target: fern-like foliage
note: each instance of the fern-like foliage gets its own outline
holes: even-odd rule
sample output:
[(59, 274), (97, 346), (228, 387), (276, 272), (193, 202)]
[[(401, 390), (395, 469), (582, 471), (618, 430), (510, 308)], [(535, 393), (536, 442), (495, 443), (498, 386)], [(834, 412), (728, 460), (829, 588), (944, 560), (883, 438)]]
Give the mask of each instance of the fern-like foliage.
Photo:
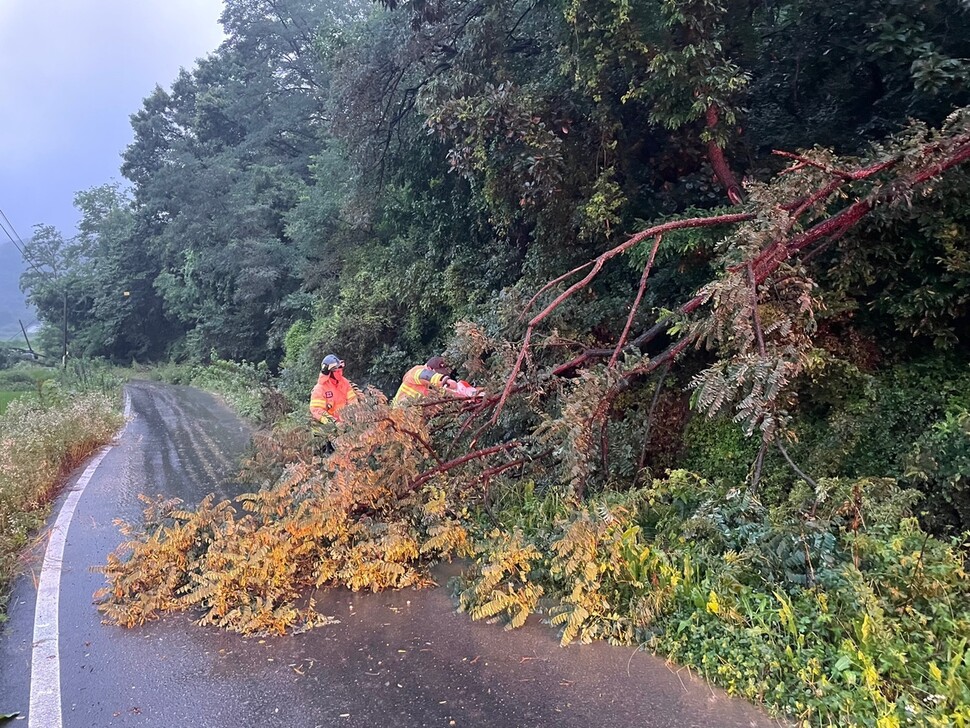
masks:
[(487, 538), (479, 554), (479, 561), (459, 582), (459, 608), (468, 613), (474, 619), (485, 619), (491, 621), (504, 620), (508, 630), (523, 625), (530, 614), (535, 611), (544, 592), (543, 586), (535, 580), (535, 570), (543, 558), (535, 545), (527, 542), (520, 530), (510, 534), (494, 531)]
[(600, 408), (608, 391), (616, 382), (619, 376), (618, 371), (604, 371), (597, 369), (582, 372), (567, 384), (562, 385), (560, 393), (560, 406), (555, 416), (545, 415), (533, 434), (540, 445), (551, 447), (560, 464), (562, 475), (577, 494), (584, 492), (586, 486), (595, 476), (599, 459), (595, 427), (601, 419)]
[(145, 528), (124, 527), (131, 538), (100, 568), (110, 583), (97, 594), (107, 619), (130, 627), (165, 612), (190, 609), (201, 612), (200, 622), (244, 633), (280, 633), (326, 622), (309, 604), (301, 605), (301, 596), (312, 587), (342, 585), (355, 590), (429, 585), (428, 566), (438, 560), (470, 555), (473, 546), (456, 501), (455, 483), (442, 476), (415, 489), (416, 476), (432, 464), (425, 445), (430, 439), (427, 422), (417, 408), (392, 408), (374, 395), (368, 401), (347, 410), (347, 428), (334, 439), (334, 453), (326, 459), (297, 460), (285, 468), (276, 483), (228, 502), (206, 497), (196, 509), (185, 509), (180, 502), (148, 503)]
[(627, 499), (627, 506), (611, 506), (603, 502), (595, 504), (591, 511), (581, 511), (552, 544), (551, 574), (558, 584), (566, 586), (560, 604), (550, 609), (550, 623), (561, 626), (561, 644), (577, 640), (586, 643), (596, 639), (604, 639), (616, 644), (628, 644), (635, 641), (661, 612), (681, 579), (677, 570), (672, 568), (664, 551), (647, 543), (635, 518), (636, 511), (628, 506), (639, 507), (639, 496)]
[[(695, 408), (711, 417), (731, 407), (734, 421), (740, 423), (749, 436), (757, 432), (766, 441), (784, 433), (795, 398), (793, 383), (809, 363), (813, 349), (812, 336), (815, 330), (815, 312), (821, 304), (812, 296), (814, 284), (800, 267), (782, 266), (771, 279), (759, 286), (754, 286), (745, 267), (731, 273), (706, 288), (705, 297), (711, 308), (711, 315), (695, 324), (699, 340), (719, 352), (718, 360), (693, 377), (689, 386), (694, 392), (693, 404)], [(764, 232), (755, 228), (750, 233), (759, 240)]]

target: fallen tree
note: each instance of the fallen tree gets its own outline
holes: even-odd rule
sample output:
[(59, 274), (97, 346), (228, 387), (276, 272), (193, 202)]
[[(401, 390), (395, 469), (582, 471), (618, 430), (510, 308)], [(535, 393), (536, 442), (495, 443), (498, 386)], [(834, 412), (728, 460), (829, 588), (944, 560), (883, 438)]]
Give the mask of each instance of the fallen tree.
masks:
[[(764, 442), (784, 447), (776, 436), (786, 423), (777, 414), (791, 395), (786, 385), (802, 371), (815, 327), (813, 285), (803, 261), (838, 239), (878, 208), (903, 204), (927, 190), (948, 171), (970, 161), (970, 109), (956, 110), (938, 132), (918, 125), (893, 143), (875, 147), (867, 160), (841, 160), (826, 150), (774, 153), (793, 162), (768, 184), (751, 184), (745, 210), (667, 221), (647, 228), (541, 287), (526, 305), (524, 316), (552, 289), (586, 271), (529, 319), (516, 357), (490, 417), (494, 425), (511, 395), (522, 388), (521, 374), (538, 328), (571, 297), (588, 288), (608, 263), (648, 241), (653, 241), (622, 332), (613, 347), (587, 349), (543, 374), (542, 380), (573, 374), (577, 369), (608, 358), (607, 369), (616, 371), (587, 425), (602, 424), (617, 395), (633, 380), (667, 367), (693, 345), (718, 349), (718, 361), (694, 379), (698, 409), (712, 415), (733, 404), (737, 420), (744, 423), (749, 434), (760, 429)], [(629, 340), (629, 335), (665, 234), (679, 230), (729, 226), (735, 228), (724, 237), (717, 265), (722, 273), (674, 311), (664, 314), (651, 328)], [(663, 351), (649, 356), (644, 349), (665, 332), (674, 339)], [(620, 368), (620, 353), (630, 354), (633, 361)], [(771, 308), (772, 324), (766, 328), (761, 317)]]

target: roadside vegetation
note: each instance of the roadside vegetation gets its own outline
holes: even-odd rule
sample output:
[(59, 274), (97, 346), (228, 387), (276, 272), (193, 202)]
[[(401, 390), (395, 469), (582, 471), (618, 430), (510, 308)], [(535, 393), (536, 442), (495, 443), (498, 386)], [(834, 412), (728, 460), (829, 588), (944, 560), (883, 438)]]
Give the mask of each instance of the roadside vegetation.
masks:
[(0, 415), (4, 412), (9, 403), (26, 392), (37, 391), (39, 384), (48, 375), (48, 370), (42, 367), (22, 366), (16, 370), (10, 369), (16, 361), (13, 352), (6, 346), (0, 343)]
[[(515, 627), (537, 613), (570, 640), (604, 639), (654, 650), (807, 726), (951, 726), (970, 722), (967, 561), (970, 498), (970, 10), (959, 0), (828, 1), (586, 0), (391, 1), (227, 0), (221, 48), (144, 101), (121, 169), (131, 188), (107, 185), (78, 193), (79, 236), (40, 226), (28, 247), (37, 264), (21, 278), (47, 325), (37, 345), (56, 352), (65, 324), (74, 351), (116, 362), (174, 362), (162, 376), (212, 389), (265, 426), (244, 469), (254, 492), (235, 503), (151, 503), (145, 523), (129, 525), (130, 543), (106, 563), (102, 610), (127, 626), (178, 609), (237, 632), (278, 633), (322, 623), (311, 598), (317, 588), (377, 589), (426, 584), (433, 561), (460, 556), (471, 565), (455, 588), (462, 610)], [(440, 353), (488, 397), (388, 408), (403, 371)], [(346, 376), (367, 390), (340, 430), (309, 429), (305, 407), (323, 355), (346, 359)]]
[(118, 395), (119, 382), (106, 367), (78, 362), (66, 376), (61, 370), (32, 366), (21, 366), (0, 370), (0, 382), (17, 394), (0, 416), (0, 621), (3, 621), (9, 585), (21, 565), (21, 555), (48, 516), (50, 504), (65, 476), (89, 455), (112, 438), (121, 423)]

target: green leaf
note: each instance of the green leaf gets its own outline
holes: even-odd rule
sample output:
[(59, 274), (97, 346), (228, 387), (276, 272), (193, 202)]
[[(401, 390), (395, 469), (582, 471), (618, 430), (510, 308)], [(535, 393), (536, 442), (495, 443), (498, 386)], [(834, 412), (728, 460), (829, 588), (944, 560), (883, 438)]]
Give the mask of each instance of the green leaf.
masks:
[(837, 661), (834, 666), (834, 669), (838, 672), (842, 672), (846, 670), (853, 665), (852, 661), (850, 657), (846, 655), (842, 655)]

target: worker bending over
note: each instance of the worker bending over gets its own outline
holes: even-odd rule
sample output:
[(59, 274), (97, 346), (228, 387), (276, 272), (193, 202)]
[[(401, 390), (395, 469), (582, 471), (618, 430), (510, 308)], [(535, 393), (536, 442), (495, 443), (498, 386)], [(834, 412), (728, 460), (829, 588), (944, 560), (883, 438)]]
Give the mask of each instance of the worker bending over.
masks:
[(450, 377), (451, 370), (442, 356), (434, 356), (423, 365), (419, 365), (412, 368), (404, 375), (402, 382), (393, 400), (393, 404), (399, 404), (408, 400), (427, 396), (432, 388), (450, 392), (461, 397), (474, 397), (481, 394), (480, 390), (464, 382), (455, 380)]

